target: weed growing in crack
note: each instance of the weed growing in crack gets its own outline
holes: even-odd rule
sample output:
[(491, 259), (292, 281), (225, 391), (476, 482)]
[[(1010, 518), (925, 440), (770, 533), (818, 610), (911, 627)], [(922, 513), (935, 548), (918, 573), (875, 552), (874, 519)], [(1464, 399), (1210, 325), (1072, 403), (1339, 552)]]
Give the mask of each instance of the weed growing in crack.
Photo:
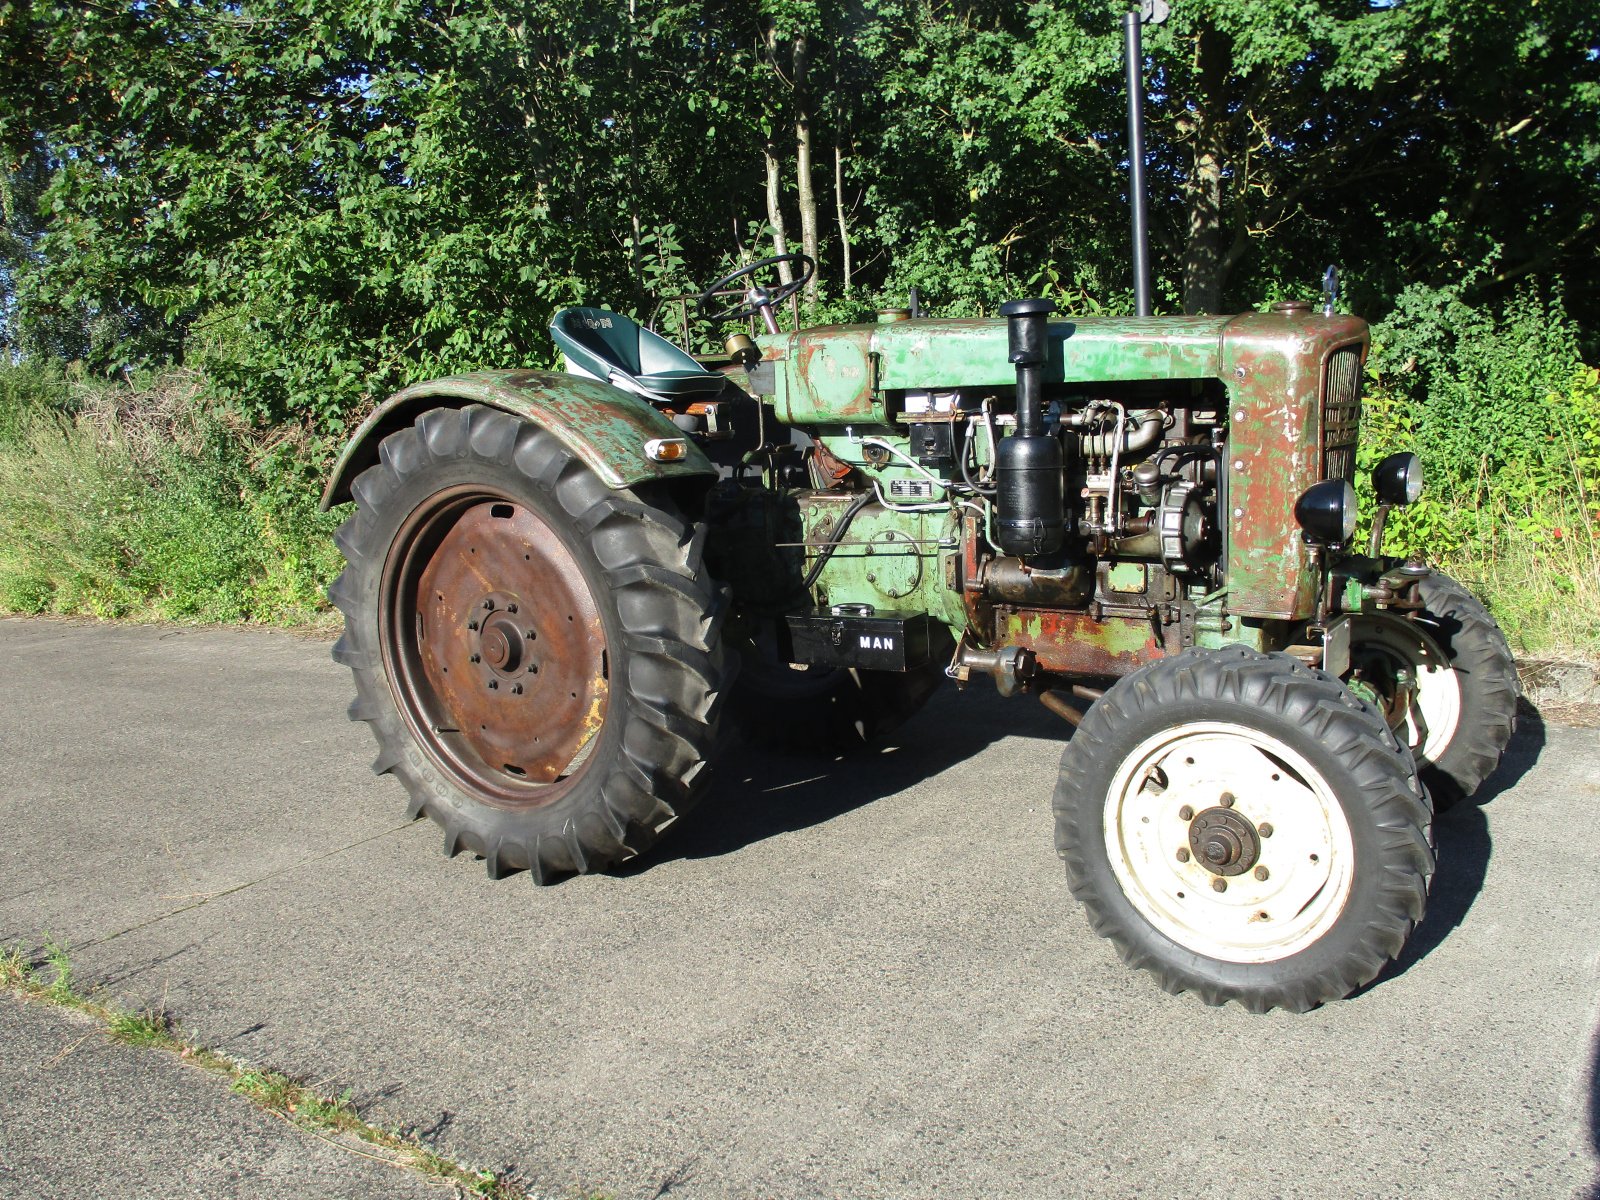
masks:
[(73, 1005), (73, 1001), (78, 999), (72, 985), (73, 972), (67, 948), (47, 935), (45, 946), (45, 955), (47, 961), (55, 972), (55, 976), (49, 986), (50, 999), (59, 1004)]
[(245, 1064), (186, 1039), (162, 1009), (131, 1010), (97, 995), (77, 991), (67, 947), (47, 937), (43, 956), (53, 974), (47, 983), (21, 945), (0, 949), (0, 987), (23, 999), (80, 1012), (98, 1021), (108, 1036), (124, 1044), (170, 1052), (186, 1062), (227, 1079), (231, 1090), (290, 1124), (350, 1152), (401, 1169), (412, 1170), (452, 1185), (458, 1192), (491, 1200), (527, 1200), (523, 1187), (493, 1171), (468, 1168), (426, 1147), (414, 1133), (371, 1125), (359, 1115), (350, 1088), (330, 1097), (287, 1075)]
[(173, 1046), (177, 1044), (170, 1031), (170, 1021), (164, 1014), (148, 1009), (137, 1012), (111, 1010), (107, 1020), (107, 1031), (113, 1039), (128, 1045), (139, 1046)]

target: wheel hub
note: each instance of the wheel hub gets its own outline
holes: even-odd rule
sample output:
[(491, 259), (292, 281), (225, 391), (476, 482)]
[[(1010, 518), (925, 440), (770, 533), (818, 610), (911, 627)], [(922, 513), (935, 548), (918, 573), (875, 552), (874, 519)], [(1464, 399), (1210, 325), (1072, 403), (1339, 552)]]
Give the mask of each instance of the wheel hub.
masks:
[(1260, 855), (1260, 836), (1254, 824), (1231, 808), (1218, 806), (1205, 810), (1194, 817), (1188, 831), (1190, 848), (1195, 860), (1216, 875), (1229, 877), (1243, 874), (1254, 866)]
[(607, 639), (594, 591), (572, 549), (535, 507), (463, 488), (418, 511), (396, 540), (399, 548), (389, 570), (391, 603), (382, 632), (400, 707), (420, 742), (437, 763), (477, 797), (494, 804), (535, 807), (555, 802), (583, 769), (605, 722), (610, 687)]
[(485, 683), (491, 678), (504, 682), (524, 682), (525, 675), (538, 675), (538, 665), (532, 657), (532, 644), (537, 638), (537, 632), (523, 614), (524, 606), (515, 594), (492, 593), (479, 602), (468, 622), (469, 641), (473, 643), (477, 663), (484, 668)]

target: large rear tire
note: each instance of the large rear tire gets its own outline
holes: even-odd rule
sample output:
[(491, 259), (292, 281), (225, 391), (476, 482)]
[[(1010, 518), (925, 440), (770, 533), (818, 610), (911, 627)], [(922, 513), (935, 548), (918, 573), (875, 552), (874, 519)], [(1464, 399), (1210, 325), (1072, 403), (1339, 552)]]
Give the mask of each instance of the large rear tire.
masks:
[(465, 849), (484, 857), (491, 878), (525, 867), (538, 882), (610, 865), (641, 853), (703, 793), (727, 679), (719, 600), (702, 567), (703, 536), (661, 492), (608, 488), (548, 432), (501, 411), (472, 406), (432, 410), (382, 442), (380, 460), (352, 485), (357, 509), (337, 535), (348, 565), (329, 593), (347, 620), (333, 657), (353, 670), (358, 695), (349, 715), (369, 724), (380, 748), (374, 771), (395, 774), (410, 793), (410, 815), (426, 815), (443, 828), (446, 855)]
[(1055, 800), (1056, 836), (1073, 894), (1084, 904), (1093, 931), (1113, 942), (1125, 963), (1150, 972), (1167, 992), (1193, 991), (1212, 1006), (1235, 1000), (1255, 1013), (1279, 1007), (1299, 1012), (1344, 996), (1371, 980), (1400, 950), (1423, 911), (1434, 866), (1429, 808), (1409, 755), (1377, 713), (1334, 679), (1289, 657), (1233, 647), (1219, 651), (1192, 650), (1147, 666), (1119, 681), (1089, 709), (1063, 754)]

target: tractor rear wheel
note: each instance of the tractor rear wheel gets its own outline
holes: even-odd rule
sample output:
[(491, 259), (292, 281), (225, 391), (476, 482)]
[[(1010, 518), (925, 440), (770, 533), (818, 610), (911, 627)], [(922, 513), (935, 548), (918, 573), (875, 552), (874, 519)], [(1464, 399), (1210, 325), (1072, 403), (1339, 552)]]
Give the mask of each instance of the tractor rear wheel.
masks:
[(1285, 656), (1232, 647), (1218, 651), (1194, 650), (1150, 664), (1119, 681), (1091, 707), (1065, 748), (1055, 798), (1056, 836), (1073, 894), (1084, 904), (1093, 931), (1111, 940), (1126, 963), (1150, 972), (1167, 992), (1193, 991), (1211, 1005), (1236, 1000), (1253, 1012), (1279, 1007), (1301, 1012), (1369, 983), (1400, 950), (1423, 911), (1434, 866), (1430, 809), (1409, 755), (1376, 711), (1333, 678)]
[(662, 493), (608, 488), (549, 433), (501, 411), (473, 406), (429, 411), (382, 442), (380, 461), (354, 481), (357, 510), (337, 534), (348, 565), (329, 593), (347, 621), (333, 656), (353, 670), (358, 694), (349, 715), (369, 724), (380, 747), (374, 771), (395, 774), (411, 794), (410, 814), (428, 816), (443, 828), (447, 856), (464, 849), (484, 857), (491, 878), (526, 868), (537, 881), (611, 865), (641, 852), (701, 796), (727, 678), (718, 600), (701, 566), (702, 539)]

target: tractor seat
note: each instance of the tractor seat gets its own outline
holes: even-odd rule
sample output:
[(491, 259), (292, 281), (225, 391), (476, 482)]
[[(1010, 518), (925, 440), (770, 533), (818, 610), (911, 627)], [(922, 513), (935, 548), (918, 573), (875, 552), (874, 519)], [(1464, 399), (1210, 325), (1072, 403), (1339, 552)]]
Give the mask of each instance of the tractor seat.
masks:
[(566, 359), (568, 372), (600, 380), (653, 401), (667, 402), (714, 394), (725, 387), (726, 377), (708, 370), (676, 345), (625, 316), (599, 308), (575, 307), (557, 311), (549, 328)]

